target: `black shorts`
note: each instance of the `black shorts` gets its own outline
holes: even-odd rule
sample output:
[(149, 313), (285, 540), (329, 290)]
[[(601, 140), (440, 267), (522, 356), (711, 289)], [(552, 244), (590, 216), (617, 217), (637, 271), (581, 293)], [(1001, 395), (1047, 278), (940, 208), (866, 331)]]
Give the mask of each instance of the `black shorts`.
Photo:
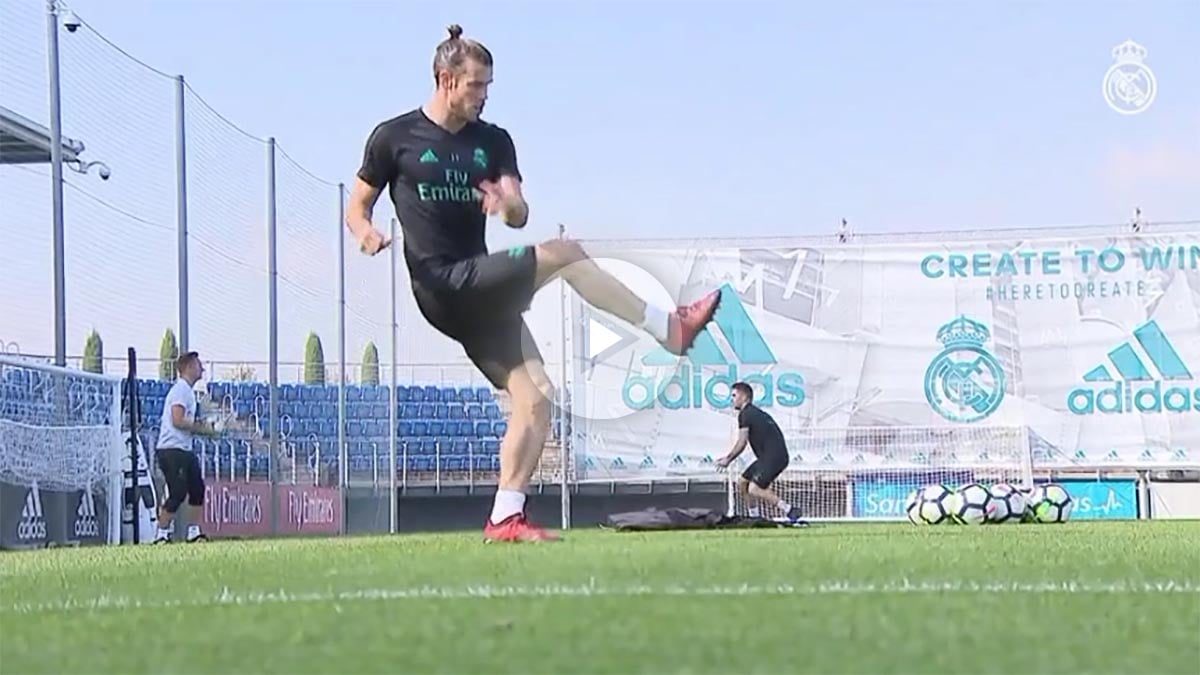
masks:
[(742, 474), (743, 478), (763, 489), (768, 489), (773, 482), (789, 465), (789, 458), (785, 451), (771, 453), (765, 453), (757, 458)]
[(175, 448), (158, 448), (157, 453), (158, 465), (164, 476), (166, 484), (166, 498), (163, 503), (164, 510), (171, 514), (176, 512), (186, 496), (190, 506), (200, 506), (204, 505), (205, 486), (198, 457), (195, 453)]
[(440, 270), (435, 282), (414, 278), (413, 291), (419, 310), (433, 327), (462, 345), (468, 357), (497, 389), (506, 389), (509, 372), (527, 361), (542, 362), (542, 357), (522, 315), (529, 308), (536, 289), (536, 256), (534, 246), (525, 246), (460, 261)]

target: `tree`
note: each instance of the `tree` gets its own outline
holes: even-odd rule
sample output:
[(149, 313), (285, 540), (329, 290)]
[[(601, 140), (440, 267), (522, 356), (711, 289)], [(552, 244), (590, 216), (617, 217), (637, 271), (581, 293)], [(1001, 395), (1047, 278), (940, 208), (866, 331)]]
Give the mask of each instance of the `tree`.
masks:
[(160, 355), (159, 376), (160, 380), (171, 382), (176, 379), (176, 362), (179, 356), (179, 351), (175, 335), (172, 329), (168, 328), (163, 336), (160, 347)]
[(360, 383), (366, 385), (378, 385), (380, 379), (378, 351), (373, 341), (367, 343), (365, 348), (361, 366)]
[(96, 373), (100, 374), (104, 372), (103, 359), (103, 345), (101, 337), (94, 328), (86, 339), (83, 356), (82, 369), (87, 372)]
[(325, 385), (325, 364), (322, 344), (318, 335), (314, 332), (310, 332), (306, 341), (305, 352), (304, 381), (306, 385)]

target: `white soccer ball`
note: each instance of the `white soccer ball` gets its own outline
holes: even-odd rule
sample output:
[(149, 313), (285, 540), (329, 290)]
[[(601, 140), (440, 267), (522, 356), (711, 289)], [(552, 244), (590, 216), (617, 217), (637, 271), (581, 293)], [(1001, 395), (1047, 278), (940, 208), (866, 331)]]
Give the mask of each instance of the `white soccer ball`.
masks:
[(991, 486), (989, 490), (992, 498), (993, 509), (988, 518), (989, 523), (1019, 523), (1023, 519), (1026, 508), (1026, 498), (1025, 493), (1015, 486), (1007, 483), (999, 483)]
[(908, 521), (915, 525), (919, 525), (924, 524), (920, 517), (921, 489), (914, 489), (908, 496), (905, 503), (905, 514)]
[(1073, 500), (1067, 490), (1061, 485), (1051, 483), (1036, 487), (1033, 491), (1028, 507), (1034, 521), (1040, 523), (1060, 523), (1065, 522), (1069, 519), (1073, 506)]
[(952, 500), (952, 516), (956, 523), (972, 525), (981, 525), (988, 521), (989, 515), (994, 509), (990, 491), (984, 486), (978, 483), (972, 482), (959, 487)]
[(924, 524), (933, 525), (952, 522), (952, 502), (955, 494), (953, 490), (944, 485), (935, 484), (923, 487), (917, 494), (915, 501), (916, 517), (910, 516), (910, 520)]

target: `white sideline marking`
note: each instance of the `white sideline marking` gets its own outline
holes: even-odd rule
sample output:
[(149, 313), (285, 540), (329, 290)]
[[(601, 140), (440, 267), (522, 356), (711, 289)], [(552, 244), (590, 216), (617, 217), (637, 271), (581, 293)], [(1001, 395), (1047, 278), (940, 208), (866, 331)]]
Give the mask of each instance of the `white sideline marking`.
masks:
[(601, 586), (593, 579), (588, 584), (513, 586), (478, 585), (459, 587), (428, 586), (388, 589), (383, 588), (336, 591), (296, 592), (282, 589), (266, 591), (236, 591), (226, 588), (213, 596), (176, 600), (105, 595), (86, 599), (64, 599), (40, 603), (19, 603), (0, 608), (0, 613), (23, 614), (62, 611), (120, 609), (156, 609), (193, 607), (429, 599), (556, 598), (660, 596), (782, 596), (924, 594), (1037, 594), (1052, 593), (1077, 594), (1200, 594), (1200, 582), (1170, 580), (1138, 582), (939, 582), (902, 580), (877, 584), (852, 581), (832, 581), (814, 584), (684, 586), (680, 585)]

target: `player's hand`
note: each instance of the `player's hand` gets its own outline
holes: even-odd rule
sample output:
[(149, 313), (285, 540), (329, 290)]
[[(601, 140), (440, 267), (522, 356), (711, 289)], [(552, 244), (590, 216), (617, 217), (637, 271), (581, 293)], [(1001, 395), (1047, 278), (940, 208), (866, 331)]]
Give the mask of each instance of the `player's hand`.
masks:
[(377, 229), (372, 228), (359, 239), (360, 251), (372, 257), (388, 247), (391, 243), (390, 237)]
[(715, 461), (716, 466), (720, 469), (724, 469), (728, 467), (730, 463), (730, 459), (727, 457), (723, 457)]
[(479, 188), (481, 195), (481, 202), (482, 210), (488, 215), (492, 216), (499, 215), (503, 216), (516, 210), (520, 205), (520, 197), (514, 192), (506, 188), (503, 182), (496, 182), (484, 180), (480, 183)]

